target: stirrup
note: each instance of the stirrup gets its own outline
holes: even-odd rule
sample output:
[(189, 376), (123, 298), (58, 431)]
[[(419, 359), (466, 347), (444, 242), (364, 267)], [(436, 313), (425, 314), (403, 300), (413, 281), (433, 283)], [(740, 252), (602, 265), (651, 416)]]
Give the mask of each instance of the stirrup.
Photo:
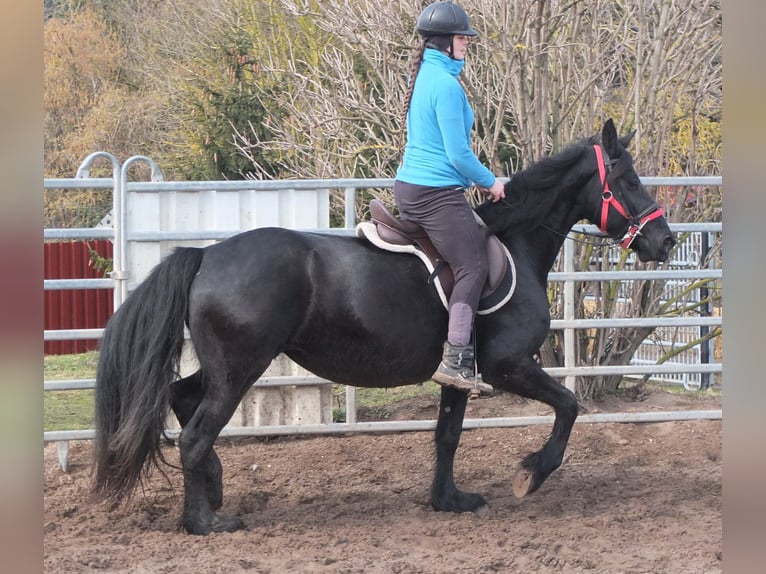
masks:
[(469, 400), (473, 400), (482, 396), (490, 396), (494, 394), (494, 388), (490, 385), (480, 380), (478, 376), (464, 377), (458, 371), (453, 374), (446, 371), (457, 371), (441, 363), (431, 378), (440, 385), (456, 389), (467, 393)]
[(483, 397), (488, 397), (493, 396), (495, 391), (493, 387), (489, 384), (477, 379), (474, 387), (469, 393), (469, 400), (477, 399)]

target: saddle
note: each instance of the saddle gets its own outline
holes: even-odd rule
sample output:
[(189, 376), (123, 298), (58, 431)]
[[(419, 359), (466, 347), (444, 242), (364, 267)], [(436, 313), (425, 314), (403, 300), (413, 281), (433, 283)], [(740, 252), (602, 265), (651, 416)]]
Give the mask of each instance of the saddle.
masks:
[[(413, 222), (401, 219), (393, 214), (386, 205), (374, 198), (370, 203), (371, 221), (360, 223), (357, 227), (357, 236), (365, 237), (376, 246), (389, 251), (412, 253), (419, 256), (430, 272), (429, 283), (435, 286), (445, 307), (448, 308), (448, 300), (454, 286), (454, 275), (451, 268), (441, 256), (422, 227)], [(515, 266), (510, 253), (505, 246), (495, 235), (487, 233), (486, 245), (489, 265), (488, 279), (482, 292), (478, 314), (488, 314), (502, 307), (511, 297), (515, 288)], [(486, 229), (485, 224), (477, 217), (480, 225)]]

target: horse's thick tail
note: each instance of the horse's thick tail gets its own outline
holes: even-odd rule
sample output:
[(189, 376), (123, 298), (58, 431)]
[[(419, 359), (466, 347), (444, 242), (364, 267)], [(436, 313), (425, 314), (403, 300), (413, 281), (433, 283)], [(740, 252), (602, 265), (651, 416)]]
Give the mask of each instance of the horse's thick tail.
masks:
[(184, 340), (184, 325), (187, 319), (189, 288), (202, 261), (203, 250), (199, 248), (178, 248), (161, 262), (122, 304), (108, 322), (101, 342), (97, 369), (95, 397), (95, 440), (92, 491), (97, 497), (118, 500), (132, 493), (138, 482), (149, 475), (152, 467), (164, 461), (161, 450), (162, 438), (170, 406), (170, 385), (177, 377), (177, 368)]

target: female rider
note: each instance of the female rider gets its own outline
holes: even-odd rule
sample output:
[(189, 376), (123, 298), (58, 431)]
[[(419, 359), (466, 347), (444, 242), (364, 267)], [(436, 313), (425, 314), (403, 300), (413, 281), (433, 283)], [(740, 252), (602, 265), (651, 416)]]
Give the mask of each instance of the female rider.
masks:
[(425, 230), (435, 247), (454, 271), (454, 287), (448, 303), (449, 318), (447, 338), (443, 347), (443, 357), (432, 379), (440, 384), (466, 391), (473, 397), (480, 395), (471, 336), (478, 303), (488, 272), (485, 232), (477, 222), (465, 195), (466, 188), (474, 184), (497, 201), (504, 197), (503, 184), (479, 160), (470, 147), (470, 137), (475, 115), (458, 80), (470, 40), (479, 34), (472, 28), (464, 9), (450, 1), (438, 1), (427, 6), (418, 18), (417, 29), (422, 38), (405, 102), (407, 139), (401, 164), (397, 172), (393, 189), (396, 204), (402, 218), (417, 223)]

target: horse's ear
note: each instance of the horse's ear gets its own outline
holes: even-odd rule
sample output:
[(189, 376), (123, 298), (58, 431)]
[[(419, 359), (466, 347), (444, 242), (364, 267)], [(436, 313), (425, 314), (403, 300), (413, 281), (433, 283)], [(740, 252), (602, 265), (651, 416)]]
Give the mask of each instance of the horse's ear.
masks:
[(637, 130), (634, 129), (631, 133), (627, 135), (620, 138), (619, 141), (622, 146), (627, 149), (627, 148), (635, 135)]
[(617, 147), (618, 141), (617, 133), (612, 119), (610, 117), (604, 124), (602, 130), (602, 146), (607, 154), (612, 157), (616, 157), (619, 155)]

